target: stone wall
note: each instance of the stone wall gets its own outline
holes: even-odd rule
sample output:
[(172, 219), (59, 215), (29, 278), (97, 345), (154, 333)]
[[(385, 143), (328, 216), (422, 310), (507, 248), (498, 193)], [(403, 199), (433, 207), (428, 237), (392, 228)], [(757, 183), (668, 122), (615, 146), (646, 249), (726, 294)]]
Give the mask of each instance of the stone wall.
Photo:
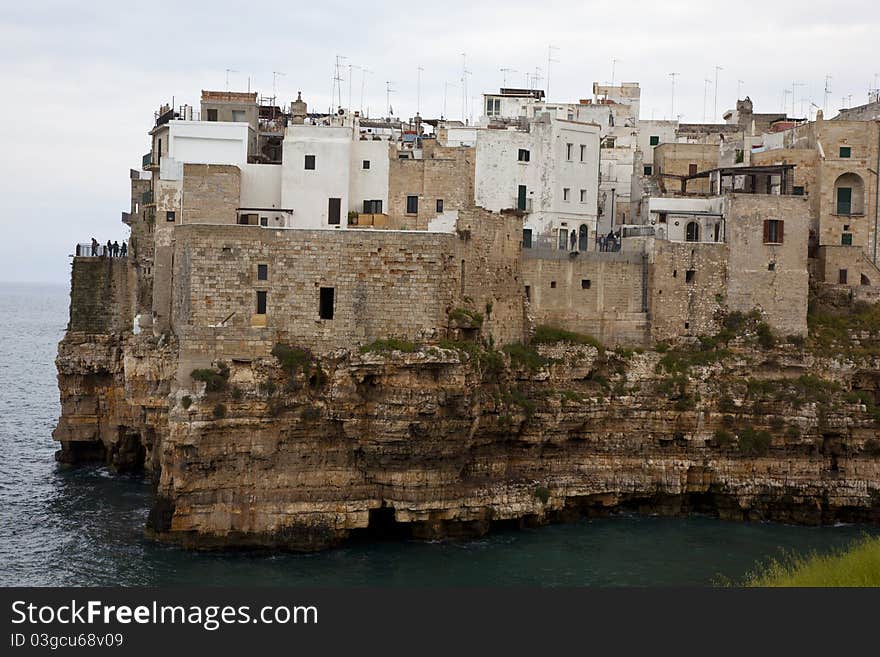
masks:
[[(719, 146), (715, 144), (676, 143), (672, 144), (661, 144), (655, 147), (653, 152), (654, 166), (654, 175), (665, 174), (676, 176), (689, 176), (691, 164), (695, 164), (698, 172), (709, 170), (717, 167), (719, 159)], [(687, 192), (693, 194), (706, 194), (710, 192), (709, 178), (689, 181), (687, 187)], [(661, 186), (673, 194), (680, 191), (680, 182), (673, 178), (661, 178)]]
[(127, 331), (131, 331), (134, 312), (135, 275), (126, 258), (84, 257), (75, 257), (72, 264), (70, 315), (68, 331), (90, 334), (107, 334)]
[(527, 291), (530, 318), (535, 325), (548, 325), (594, 336), (605, 344), (645, 344), (649, 339), (646, 308), (647, 294), (647, 259), (640, 254), (589, 252), (570, 259), (568, 252), (538, 253), (526, 249), (523, 264), (523, 282)]
[(705, 243), (671, 242), (656, 239), (652, 263), (649, 269), (649, 308), (653, 340), (670, 341), (683, 336), (711, 335), (719, 330), (719, 311), (724, 304), (727, 288), (727, 265), (729, 254), (727, 244)]
[[(728, 305), (730, 310), (746, 312), (758, 307), (765, 313), (768, 324), (781, 335), (807, 335), (808, 278), (807, 265), (808, 237), (810, 217), (808, 200), (802, 197), (743, 194), (729, 195), (726, 228), (730, 262), (728, 270)], [(764, 222), (769, 219), (783, 220), (783, 241), (779, 244), (764, 243)]]
[[(430, 220), (437, 216), (437, 200), (442, 198), (444, 212), (472, 207), (474, 202), (475, 157), (473, 147), (445, 147), (438, 144), (436, 140), (424, 140), (422, 159), (397, 159), (393, 150), (391, 156), (389, 178), (388, 207), (386, 211), (392, 226), (396, 228), (426, 230)], [(407, 197), (411, 195), (418, 195), (418, 214), (407, 214)]]
[[(323, 230), (269, 230), (258, 227), (234, 226), (229, 227), (185, 225), (175, 230), (172, 327), (181, 340), (182, 353), (203, 339), (206, 328), (228, 344), (238, 344), (242, 354), (265, 353), (265, 345), (272, 341), (285, 341), (322, 352), (393, 337), (418, 342), (446, 337), (450, 312), (462, 307), (484, 315), (483, 333), (502, 343), (523, 339), (522, 293), (519, 280), (519, 219), (475, 210), (461, 214), (458, 233), (438, 233), (423, 231)], [(322, 287), (333, 289), (333, 318), (320, 317)], [(267, 293), (266, 314), (257, 314), (258, 291)], [(260, 263), (268, 266), (268, 280), (257, 280)]]
[(241, 188), (241, 170), (235, 165), (185, 164), (183, 180), (183, 223), (212, 223), (235, 224), (237, 219), (236, 209), (240, 206)]

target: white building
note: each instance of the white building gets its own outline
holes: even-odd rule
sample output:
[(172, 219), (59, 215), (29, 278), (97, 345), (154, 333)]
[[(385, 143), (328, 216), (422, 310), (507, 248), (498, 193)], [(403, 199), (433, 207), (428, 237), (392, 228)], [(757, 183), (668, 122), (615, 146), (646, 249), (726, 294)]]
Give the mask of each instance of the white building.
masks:
[(725, 242), (724, 209), (724, 196), (715, 197), (652, 197), (648, 199), (648, 207), (649, 223), (654, 226), (654, 233), (658, 239), (673, 241), (704, 242)]
[(492, 211), (514, 208), (525, 212), (524, 229), (525, 246), (551, 243), (559, 248), (572, 248), (571, 233), (575, 233), (574, 250), (593, 249), (597, 221), (599, 144), (599, 127), (593, 124), (557, 119), (545, 114), (525, 122), (526, 130), (511, 126), (505, 129), (479, 128), (476, 133), (475, 204)]

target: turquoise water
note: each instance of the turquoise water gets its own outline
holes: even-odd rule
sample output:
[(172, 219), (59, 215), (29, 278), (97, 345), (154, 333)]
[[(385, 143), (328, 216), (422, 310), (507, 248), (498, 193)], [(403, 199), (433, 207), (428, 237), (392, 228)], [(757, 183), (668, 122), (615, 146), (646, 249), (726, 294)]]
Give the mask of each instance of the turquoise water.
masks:
[(150, 487), (142, 477), (116, 477), (100, 466), (65, 470), (54, 463), (51, 433), (60, 410), (54, 365), (55, 350), (67, 322), (67, 291), (64, 287), (0, 284), (0, 575), (1, 585), (268, 585), (291, 586), (452, 586), (709, 585), (721, 578), (740, 579), (760, 560), (789, 551), (823, 551), (847, 544), (867, 528), (855, 526), (814, 528), (769, 524), (732, 523), (704, 517), (670, 518), (623, 516), (527, 530), (499, 532), (480, 540), (457, 542), (357, 542), (333, 551), (310, 555), (196, 554), (155, 544), (142, 538), (150, 501)]

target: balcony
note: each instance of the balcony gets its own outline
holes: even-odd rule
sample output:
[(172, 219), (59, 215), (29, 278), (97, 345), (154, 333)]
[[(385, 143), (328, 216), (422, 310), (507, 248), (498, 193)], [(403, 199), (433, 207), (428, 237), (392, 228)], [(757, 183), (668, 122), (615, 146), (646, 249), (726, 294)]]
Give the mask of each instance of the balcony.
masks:
[(128, 212), (121, 212), (121, 221), (122, 223), (130, 226), (131, 224), (131, 214)]
[(524, 198), (514, 197), (513, 203), (512, 207), (519, 211), (527, 213), (531, 213), (533, 210), (533, 199), (529, 198), (522, 199)]
[(153, 190), (148, 190), (142, 193), (142, 203), (145, 205), (152, 205), (154, 202)]
[(143, 155), (142, 160), (142, 170), (149, 170), (159, 165), (157, 160), (156, 162), (153, 161), (152, 152), (148, 152), (147, 154)]

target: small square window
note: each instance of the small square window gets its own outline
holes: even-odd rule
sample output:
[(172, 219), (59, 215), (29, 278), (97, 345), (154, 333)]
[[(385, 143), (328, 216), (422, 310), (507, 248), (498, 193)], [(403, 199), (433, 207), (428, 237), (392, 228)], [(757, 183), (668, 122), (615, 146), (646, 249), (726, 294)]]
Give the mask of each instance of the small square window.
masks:
[(334, 315), (335, 288), (329, 287), (321, 287), (319, 295), (319, 315), (321, 319), (333, 319)]
[(315, 170), (316, 166), (316, 155), (305, 155), (304, 166), (304, 170)]
[(406, 214), (418, 214), (418, 196), (412, 195), (406, 196)]
[(370, 168), (370, 161), (368, 160), (363, 160), (362, 164), (362, 168), (365, 170), (369, 170)]
[(169, 222), (174, 222), (176, 219), (176, 212), (174, 211), (167, 211), (166, 214), (166, 221)]
[(257, 264), (257, 280), (268, 280), (268, 264)]
[(805, 194), (805, 187), (803, 186), (794, 186), (793, 189), (793, 195), (800, 196), (804, 196)]
[(584, 289), (590, 289), (591, 287), (591, 280), (589, 279), (582, 279), (581, 282), (581, 288)]
[(550, 287), (551, 289), (555, 289), (556, 287), (556, 281), (551, 281), (550, 283)]
[(850, 246), (852, 245), (852, 233), (844, 232), (841, 236), (841, 245)]
[(206, 109), (207, 117), (207, 121), (214, 122), (218, 121), (218, 113), (217, 109)]
[(530, 162), (530, 151), (526, 149), (518, 149), (518, 162)]
[(444, 211), (444, 204), (443, 199), (436, 199), (436, 212), (439, 213), (443, 213)]
[(268, 218), (266, 217), (260, 217), (260, 226), (267, 227), (268, 225)]
[(850, 158), (851, 156), (851, 147), (845, 146), (847, 147), (841, 146), (839, 150), (839, 154), (840, 158)]
[(643, 175), (648, 176), (652, 175), (653, 169), (652, 165), (644, 165), (643, 170)]
[(690, 270), (686, 270), (686, 275), (685, 279), (686, 283), (691, 283), (694, 281), (695, 275), (695, 270), (691, 269)]
[(775, 271), (776, 267), (776, 263), (775, 262), (771, 262), (769, 263), (768, 264), (768, 271)]
[(655, 146), (659, 144), (659, 136), (654, 135), (650, 136), (649, 141), (650, 146)]

